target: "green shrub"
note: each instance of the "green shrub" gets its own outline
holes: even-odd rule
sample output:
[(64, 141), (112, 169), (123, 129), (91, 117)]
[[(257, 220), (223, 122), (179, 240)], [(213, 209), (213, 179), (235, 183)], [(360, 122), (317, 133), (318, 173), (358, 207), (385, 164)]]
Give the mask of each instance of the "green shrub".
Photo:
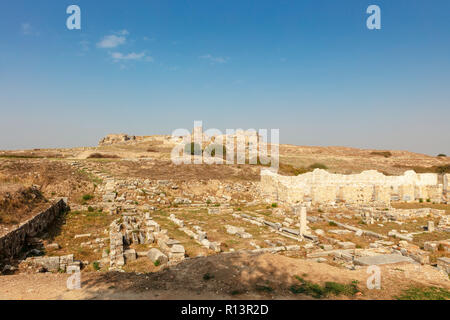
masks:
[(95, 209), (91, 206), (88, 207), (88, 212), (93, 212), (94, 210)]
[(438, 157), (448, 157), (446, 156), (448, 155), (444, 154), (441, 153), (436, 156)]
[(278, 207), (278, 204), (277, 203), (273, 203), (272, 202), (271, 207), (274, 208)]
[(208, 273), (207, 273), (203, 275), (203, 280), (207, 281), (215, 277), (213, 276), (215, 275), (212, 275)]
[(450, 165), (448, 164), (449, 165), (439, 166), (436, 168), (436, 173), (441, 174), (450, 173)]
[(202, 155), (202, 149), (200, 144), (193, 142), (186, 144), (184, 148), (184, 152), (187, 154), (194, 155)]
[(337, 224), (335, 222), (331, 221), (330, 220), (328, 224), (330, 225), (328, 226), (337, 226)]
[(93, 264), (94, 271), (95, 270), (97, 271), (100, 270), (100, 265), (98, 261), (94, 261)]
[(315, 163), (309, 166), (310, 169), (321, 169), (325, 170), (329, 168), (324, 164), (320, 163)]
[(223, 145), (214, 143), (207, 146), (204, 151), (205, 152), (209, 155), (209, 154), (213, 157), (215, 157), (216, 156), (216, 152), (217, 149), (222, 151), (222, 155), (218, 154), (217, 155), (218, 156), (221, 157), (219, 156), (225, 157), (226, 155), (226, 147)]
[(156, 267), (160, 265), (160, 261), (158, 260), (157, 259), (154, 263), (154, 267), (155, 265)]
[(89, 194), (86, 194), (82, 196), (82, 200), (84, 201), (88, 201), (94, 198), (93, 197), (93, 196)]
[(320, 285), (312, 283), (301, 278), (297, 276), (296, 275), (297, 280), (298, 280), (302, 283), (299, 285), (295, 284), (290, 287), (290, 291), (295, 294), (303, 294), (311, 296), (315, 298), (321, 298), (325, 295), (325, 291), (324, 290)]

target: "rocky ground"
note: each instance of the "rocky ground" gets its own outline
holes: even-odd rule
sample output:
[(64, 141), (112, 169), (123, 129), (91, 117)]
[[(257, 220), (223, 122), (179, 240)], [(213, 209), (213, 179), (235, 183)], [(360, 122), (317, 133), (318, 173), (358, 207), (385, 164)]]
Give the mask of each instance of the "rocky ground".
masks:
[[(306, 237), (299, 237), (299, 218), (290, 206), (265, 201), (258, 189), (260, 165), (174, 165), (169, 161), (170, 141), (164, 136), (133, 138), (122, 141), (120, 136), (113, 141), (105, 140), (96, 148), (19, 151), (0, 153), (0, 178), (3, 194), (16, 190), (38, 190), (45, 204), (59, 197), (66, 197), (71, 210), (60, 217), (45, 231), (30, 239), (20, 256), (0, 264), (0, 299), (115, 298), (153, 298), (158, 299), (192, 297), (192, 292), (199, 298), (250, 298), (298, 299), (311, 298), (364, 299), (396, 298), (408, 289), (423, 290), (432, 287), (449, 288), (448, 267), (445, 263), (449, 257), (450, 205), (426, 203), (394, 203), (392, 207), (373, 209), (347, 206), (317, 207), (308, 209)], [(281, 169), (286, 174), (296, 174), (312, 169), (311, 165), (325, 165), (331, 171), (348, 173), (366, 169), (377, 169), (393, 174), (414, 167), (432, 171), (449, 163), (446, 157), (433, 157), (398, 151), (382, 152), (344, 148), (301, 147), (281, 145)], [(380, 290), (369, 290), (366, 285), (368, 261), (377, 256), (393, 258), (399, 261), (381, 266), (382, 285)], [(36, 204), (21, 211), (9, 225), (0, 220), (0, 227), (10, 228), (33, 215), (40, 207)], [(67, 273), (81, 271), (82, 285), (80, 290), (67, 290)]]
[[(398, 264), (381, 267), (381, 289), (366, 289), (367, 274), (365, 269), (349, 270), (307, 260), (291, 258), (273, 254), (244, 254), (234, 253), (202, 257), (186, 260), (176, 266), (165, 268), (157, 272), (144, 273), (100, 272), (82, 272), (81, 277), (81, 288), (77, 290), (70, 290), (65, 286), (69, 275), (52, 273), (36, 274), (23, 274), (0, 277), (0, 299), (313, 299), (311, 291), (300, 292), (296, 291), (302, 284), (299, 279), (324, 287), (327, 282), (345, 285), (343, 290), (319, 297), (325, 299), (390, 299), (401, 296), (406, 288), (413, 286), (417, 288), (426, 288), (433, 286), (449, 288), (448, 278), (437, 272), (430, 266), (417, 267), (411, 264)], [(344, 290), (348, 287), (352, 288), (354, 283), (356, 290), (352, 291)]]

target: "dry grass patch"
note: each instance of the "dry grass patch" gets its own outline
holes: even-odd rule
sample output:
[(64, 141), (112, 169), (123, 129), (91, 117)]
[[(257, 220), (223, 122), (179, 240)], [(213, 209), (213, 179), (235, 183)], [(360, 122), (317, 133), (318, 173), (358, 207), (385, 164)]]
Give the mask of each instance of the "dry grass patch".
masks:
[(33, 187), (28, 187), (18, 184), (8, 184), (10, 183), (0, 185), (0, 224), (10, 225), (25, 221), (41, 211), (49, 207), (49, 204), (40, 191)]
[[(109, 234), (103, 231), (109, 230), (109, 226), (116, 217), (103, 212), (96, 211), (92, 212), (84, 211), (69, 211), (66, 215), (59, 217), (51, 227), (47, 231), (47, 235), (43, 238), (49, 243), (58, 243), (62, 248), (48, 252), (48, 255), (54, 256), (58, 256), (70, 254), (74, 254), (74, 258), (82, 261), (86, 260), (90, 262), (101, 259), (103, 249), (109, 248)], [(108, 238), (104, 243), (106, 245), (94, 252), (94, 248), (81, 247), (81, 243), (90, 241), (95, 244), (95, 238)], [(75, 239), (75, 235), (80, 234), (87, 234), (90, 233), (92, 237)]]

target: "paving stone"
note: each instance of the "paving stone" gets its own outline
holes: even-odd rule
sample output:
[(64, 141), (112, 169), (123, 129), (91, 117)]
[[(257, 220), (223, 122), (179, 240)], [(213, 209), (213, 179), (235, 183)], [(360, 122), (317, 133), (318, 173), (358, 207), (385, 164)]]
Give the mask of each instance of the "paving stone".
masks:
[(358, 265), (366, 266), (371, 265), (381, 265), (385, 264), (404, 263), (404, 262), (409, 263), (413, 263), (414, 261), (413, 259), (397, 254), (384, 254), (382, 255), (368, 256), (356, 258), (354, 259), (354, 263)]

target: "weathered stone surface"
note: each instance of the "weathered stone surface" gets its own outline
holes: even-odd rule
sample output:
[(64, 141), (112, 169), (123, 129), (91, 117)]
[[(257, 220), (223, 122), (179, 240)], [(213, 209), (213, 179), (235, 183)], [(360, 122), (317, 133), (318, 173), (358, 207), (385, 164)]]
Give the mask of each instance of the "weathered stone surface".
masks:
[(64, 199), (61, 199), (53, 204), (47, 209), (39, 213), (19, 226), (18, 228), (11, 231), (0, 238), (0, 259), (14, 257), (19, 253), (26, 241), (26, 237), (32, 237), (45, 230), (50, 223), (58, 216), (68, 208)]
[(229, 234), (234, 235), (239, 232), (244, 232), (244, 228), (241, 228), (229, 225), (226, 225), (225, 228), (226, 228), (226, 232)]
[(103, 202), (114, 202), (116, 198), (116, 193), (112, 192), (110, 193), (104, 194), (102, 197)]
[(354, 262), (355, 264), (364, 266), (373, 265), (393, 264), (396, 263), (410, 263), (414, 262), (413, 259), (397, 254), (386, 254), (382, 255), (368, 256), (356, 258), (355, 257)]
[(356, 247), (355, 243), (351, 242), (338, 242), (337, 244), (343, 249), (352, 249)]
[(60, 247), (58, 243), (52, 243), (47, 245), (44, 247), (48, 250), (58, 250)]
[[(261, 193), (267, 198), (274, 201), (279, 201), (289, 203), (302, 203), (310, 199), (314, 205), (321, 204), (332, 204), (336, 201), (342, 201), (349, 204), (365, 204), (389, 205), (391, 199), (395, 194), (400, 200), (409, 202), (416, 200), (416, 189), (426, 187), (428, 193), (433, 193), (437, 203), (440, 202), (443, 194), (444, 187), (438, 184), (437, 174), (418, 174), (413, 171), (407, 171), (401, 176), (387, 176), (374, 170), (363, 171), (362, 173), (346, 175), (329, 173), (325, 170), (317, 169), (311, 172), (292, 177), (279, 175), (269, 170), (261, 170)], [(393, 192), (398, 189), (398, 195)]]
[(448, 274), (450, 274), (450, 258), (444, 257), (439, 257), (441, 258), (437, 258), (437, 264), (438, 268), (444, 271)]
[(167, 263), (169, 259), (168, 258), (168, 257), (159, 250), (157, 248), (154, 248), (150, 249), (147, 255), (150, 260), (151, 260), (154, 264), (157, 260), (161, 265)]
[(91, 234), (77, 234), (79, 235), (75, 235), (74, 238), (75, 239), (86, 238), (91, 237)]
[(28, 258), (26, 262), (30, 262), (35, 265), (38, 265), (44, 268), (48, 271), (57, 272), (60, 268), (60, 257), (36, 257), (34, 258)]
[(123, 253), (126, 262), (131, 261), (133, 261), (137, 259), (137, 257), (135, 249), (129, 249), (124, 251), (124, 255)]
[(99, 141), (99, 146), (106, 145), (116, 144), (119, 143), (123, 143), (136, 140), (136, 137), (134, 136), (130, 136), (127, 134), (109, 134), (103, 138)]
[(185, 250), (183, 246), (179, 244), (177, 244), (173, 245), (170, 249), (170, 252), (175, 253), (180, 253), (185, 254)]

